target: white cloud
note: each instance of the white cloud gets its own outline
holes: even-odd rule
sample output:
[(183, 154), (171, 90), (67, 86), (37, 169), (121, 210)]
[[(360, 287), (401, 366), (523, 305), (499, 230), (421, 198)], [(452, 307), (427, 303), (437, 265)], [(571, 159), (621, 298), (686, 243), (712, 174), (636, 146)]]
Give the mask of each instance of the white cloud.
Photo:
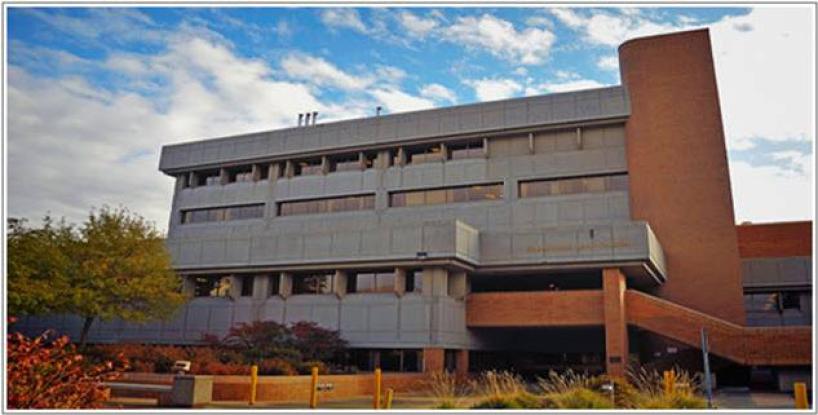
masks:
[[(726, 18), (711, 26), (714, 60), (726, 135), (730, 148), (745, 148), (752, 146), (755, 138), (782, 141), (795, 139), (814, 140), (815, 92), (815, 53), (813, 16), (802, 8), (770, 8), (763, 7), (754, 9), (748, 15)], [(753, 28), (749, 32), (740, 28), (747, 25)]]
[(282, 59), (281, 65), (287, 75), (292, 78), (306, 81), (312, 84), (320, 86), (331, 86), (347, 90), (361, 90), (370, 85), (371, 80), (364, 78), (350, 75), (336, 67), (322, 58), (301, 54), (291, 54)]
[(474, 89), (477, 99), (481, 101), (488, 101), (504, 99), (512, 97), (516, 94), (523, 90), (523, 86), (514, 80), (508, 79), (491, 79), (485, 78), (477, 80), (467, 80), (463, 82)]
[(736, 221), (739, 223), (744, 221), (765, 222), (813, 219), (812, 207), (814, 190), (811, 177), (811, 170), (804, 173), (798, 173), (775, 166), (754, 166), (742, 161), (730, 161), (730, 173)]
[(440, 25), (437, 20), (433, 18), (424, 18), (405, 11), (398, 14), (398, 20), (402, 26), (411, 36), (419, 38), (424, 38)]
[[(160, 146), (170, 143), (294, 125), (298, 110), (318, 110), (324, 119), (347, 118), (364, 114), (362, 106), (326, 104), (317, 99), (306, 85), (272, 79), (272, 71), (264, 62), (237, 56), (229, 46), (182, 31), (168, 40), (166, 51), (160, 54), (143, 56), (143, 62), (150, 70), (144, 75), (125, 64), (119, 74), (137, 79), (143, 77), (160, 77), (166, 82), (150, 100), (128, 91), (111, 92), (97, 87), (78, 77), (62, 78), (37, 77), (16, 66), (10, 66), (8, 74), (8, 215), (38, 220), (49, 211), (75, 222), (82, 221), (92, 207), (122, 204), (166, 228), (174, 180), (157, 171)], [(115, 55), (108, 62), (128, 62)]]
[(653, 21), (637, 13), (614, 14), (608, 11), (596, 11), (587, 15), (578, 13), (573, 9), (558, 8), (550, 10), (552, 14), (565, 25), (581, 32), (585, 41), (594, 44), (616, 46), (631, 38), (679, 30), (677, 25)]
[(525, 24), (529, 26), (536, 26), (548, 28), (553, 30), (555, 24), (551, 20), (543, 16), (531, 16), (525, 20)]
[(390, 112), (399, 112), (410, 111), (433, 108), (436, 104), (431, 100), (414, 96), (395, 88), (385, 87), (387, 88), (376, 88), (369, 93)]
[(484, 14), (479, 17), (470, 16), (457, 18), (454, 24), (446, 28), (441, 35), (443, 40), (461, 43), (469, 48), (487, 51), (496, 56), (510, 61), (527, 65), (541, 64), (547, 59), (555, 39), (554, 35), (550, 30), (529, 27), (519, 31), (510, 22), (488, 14)]
[(421, 96), (435, 100), (447, 101), (453, 103), (457, 101), (456, 94), (452, 91), (444, 86), (436, 83), (424, 85), (420, 90)]
[[(815, 54), (813, 15), (808, 7), (756, 7), (746, 15), (725, 17), (709, 25), (712, 42), (715, 68), (728, 147), (732, 149), (744, 149), (752, 147), (756, 138), (781, 141), (788, 140), (813, 140), (815, 106), (814, 102), (815, 78), (814, 66)], [(643, 36), (693, 29), (700, 22), (687, 18), (676, 19), (676, 23), (659, 22), (643, 14), (616, 14), (609, 11), (580, 12), (563, 8), (550, 11), (564, 24), (581, 34), (585, 42), (594, 45), (617, 46), (626, 40)], [(612, 60), (599, 60), (597, 66), (604, 67), (614, 64)]]
[(618, 71), (619, 67), (619, 61), (617, 56), (601, 56), (597, 61), (597, 67), (604, 70)]
[(320, 16), (323, 23), (331, 28), (347, 28), (362, 33), (367, 33), (368, 30), (357, 11), (351, 8), (340, 8), (336, 9), (327, 9), (322, 11)]
[(528, 85), (525, 89), (525, 96), (538, 95), (546, 93), (556, 93), (604, 87), (606, 85), (595, 80), (587, 79), (570, 79), (568, 80), (562, 80), (558, 82), (548, 82), (535, 85)]

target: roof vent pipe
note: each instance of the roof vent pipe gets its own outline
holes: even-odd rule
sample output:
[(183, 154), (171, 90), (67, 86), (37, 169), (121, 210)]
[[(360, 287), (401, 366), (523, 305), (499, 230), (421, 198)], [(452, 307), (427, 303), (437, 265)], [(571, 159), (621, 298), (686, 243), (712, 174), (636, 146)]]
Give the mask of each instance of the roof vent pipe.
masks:
[(302, 124), (303, 119), (304, 115), (303, 113), (299, 113), (298, 116), (298, 126), (300, 127)]
[(305, 114), (305, 119), (304, 126), (309, 126), (310, 124), (310, 114), (309, 112)]
[(380, 116), (382, 108), (381, 106), (377, 106), (376, 109), (376, 116)]
[(319, 112), (316, 111), (312, 112), (312, 125), (315, 125), (317, 123), (317, 119), (318, 113)]

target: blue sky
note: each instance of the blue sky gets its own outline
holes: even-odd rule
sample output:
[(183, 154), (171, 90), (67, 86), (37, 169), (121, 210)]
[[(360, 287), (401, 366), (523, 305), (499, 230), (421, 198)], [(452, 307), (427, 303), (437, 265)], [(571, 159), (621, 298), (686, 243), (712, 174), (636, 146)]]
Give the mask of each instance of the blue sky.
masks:
[(710, 27), (728, 146), (737, 220), (770, 221), (812, 218), (812, 167), (814, 132), (814, 10), (807, 8), (548, 8), (142, 8), (9, 8), (8, 18), (9, 215), (36, 218), (48, 212), (79, 222), (92, 207), (123, 204), (166, 227), (173, 181), (156, 170), (160, 145), (181, 141), (291, 126), (299, 112), (318, 110), (319, 122), (372, 115), (377, 105), (394, 112), (619, 84), (616, 46), (629, 38), (701, 27)]

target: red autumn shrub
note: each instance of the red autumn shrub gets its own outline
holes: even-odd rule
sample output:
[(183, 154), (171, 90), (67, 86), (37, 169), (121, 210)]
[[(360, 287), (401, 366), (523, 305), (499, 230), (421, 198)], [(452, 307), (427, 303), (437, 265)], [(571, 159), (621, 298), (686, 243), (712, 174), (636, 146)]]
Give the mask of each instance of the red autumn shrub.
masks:
[(265, 359), (258, 363), (259, 370), (258, 374), (266, 376), (279, 375), (291, 376), (299, 374), (296, 368), (293, 364), (286, 360), (278, 358), (268, 358), (270, 359)]
[(102, 382), (116, 379), (127, 366), (127, 362), (123, 358), (98, 364), (87, 362), (65, 335), (51, 341), (48, 337), (50, 333), (46, 332), (32, 339), (18, 333), (12, 333), (7, 336), (8, 363), (7, 367), (8, 407), (16, 409), (60, 409), (99, 408), (107, 398)]
[(339, 331), (324, 328), (313, 322), (300, 321), (292, 324), (290, 328), (294, 338), (294, 346), (301, 354), (305, 360), (331, 361), (336, 358), (345, 351), (348, 345), (346, 341), (341, 338)]

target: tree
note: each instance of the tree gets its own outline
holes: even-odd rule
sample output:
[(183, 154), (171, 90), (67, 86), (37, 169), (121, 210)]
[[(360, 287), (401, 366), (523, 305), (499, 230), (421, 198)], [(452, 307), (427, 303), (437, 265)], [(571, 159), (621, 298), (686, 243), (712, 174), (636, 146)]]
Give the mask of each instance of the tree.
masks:
[[(71, 409), (100, 407), (106, 399), (105, 387), (102, 382), (116, 379), (127, 367), (127, 361), (120, 355), (114, 360), (96, 364), (88, 363), (64, 335), (51, 341), (47, 332), (35, 338), (31, 339), (19, 333), (7, 334), (7, 347), (8, 357), (7, 364), (8, 407), (16, 409)], [(14, 323), (13, 317), (8, 323)]]
[(84, 318), (79, 343), (84, 345), (93, 322), (98, 319), (107, 321), (116, 318), (137, 322), (166, 318), (186, 300), (181, 291), (181, 280), (172, 269), (170, 256), (165, 247), (161, 234), (145, 219), (122, 208), (113, 210), (106, 207), (97, 212), (91, 212), (86, 222), (78, 229), (47, 217), (41, 229), (31, 229), (22, 224), (11, 226), (9, 238), (9, 310), (12, 315), (31, 315), (61, 313), (71, 313)]

